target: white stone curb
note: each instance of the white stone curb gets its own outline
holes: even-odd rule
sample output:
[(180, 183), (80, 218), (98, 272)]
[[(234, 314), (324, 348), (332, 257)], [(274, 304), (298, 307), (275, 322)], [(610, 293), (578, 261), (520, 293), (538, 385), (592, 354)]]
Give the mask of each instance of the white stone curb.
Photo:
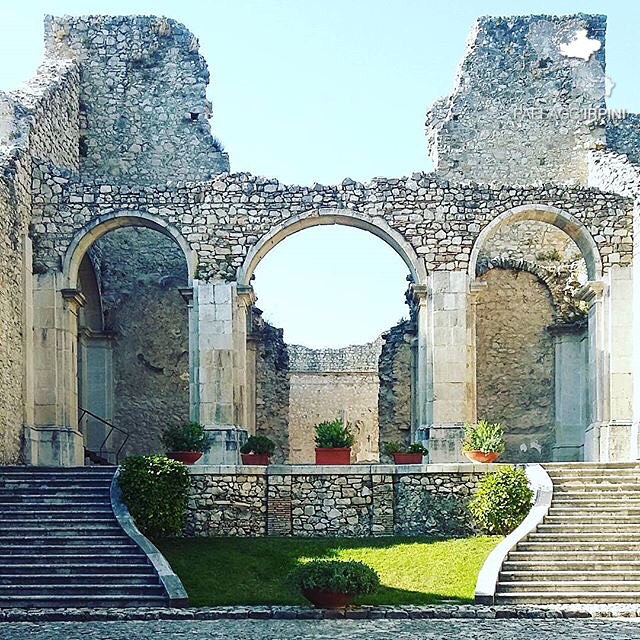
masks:
[(478, 575), (475, 592), (475, 604), (495, 604), (495, 596), (500, 570), (509, 552), (513, 550), (518, 543), (537, 528), (547, 514), (551, 503), (553, 492), (553, 484), (545, 469), (540, 464), (526, 465), (525, 471), (531, 488), (534, 493), (534, 500), (533, 505), (528, 515), (518, 527), (493, 549), (487, 558)]
[(114, 515), (125, 532), (142, 550), (146, 555), (156, 571), (169, 599), (169, 607), (183, 607), (188, 606), (188, 595), (179, 577), (175, 574), (167, 561), (161, 553), (138, 529), (126, 506), (122, 501), (118, 478), (120, 474), (119, 466), (112, 480), (110, 491), (111, 504)]

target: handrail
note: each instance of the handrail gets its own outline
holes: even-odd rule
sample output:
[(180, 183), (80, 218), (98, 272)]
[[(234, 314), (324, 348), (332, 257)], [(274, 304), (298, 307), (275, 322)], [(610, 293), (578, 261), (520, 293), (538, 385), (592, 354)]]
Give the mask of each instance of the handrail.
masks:
[(118, 465), (120, 455), (124, 447), (130, 436), (130, 433), (126, 430), (113, 424), (101, 417), (84, 408), (79, 408), (80, 412), (78, 422), (80, 423), (86, 415), (87, 415), (107, 426), (109, 429), (97, 453), (98, 453), (101, 457), (106, 444), (114, 431), (121, 433), (124, 437), (119, 447), (115, 453), (115, 461)]
[(478, 575), (475, 592), (475, 604), (495, 604), (496, 590), (501, 568), (509, 553), (529, 534), (534, 531), (548, 513), (553, 494), (553, 484), (545, 469), (540, 464), (528, 464), (525, 468), (530, 487), (534, 492), (534, 500), (531, 509), (526, 517), (518, 527), (494, 548), (485, 561)]

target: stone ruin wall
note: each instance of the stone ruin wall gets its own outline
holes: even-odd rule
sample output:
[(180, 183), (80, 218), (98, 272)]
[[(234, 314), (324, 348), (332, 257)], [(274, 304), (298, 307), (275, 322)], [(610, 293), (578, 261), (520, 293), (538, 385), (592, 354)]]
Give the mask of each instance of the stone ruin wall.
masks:
[(293, 466), (264, 469), (243, 467), (240, 473), (231, 473), (229, 467), (202, 471), (195, 466), (191, 468), (191, 491), (186, 531), (187, 536), (232, 536), (236, 537), (277, 536), (312, 537), (340, 536), (353, 537), (398, 535), (444, 537), (469, 535), (471, 519), (467, 512), (466, 503), (484, 472), (476, 465), (442, 465), (439, 471), (422, 470), (405, 474), (392, 465), (373, 465), (345, 466), (338, 472), (336, 467)]
[(289, 407), (290, 399), (290, 389), (289, 352), (283, 336), (283, 330), (274, 327), (263, 320), (261, 312), (254, 308), (251, 336), (249, 342), (249, 354), (253, 354), (254, 361), (255, 389), (255, 433), (269, 437), (275, 443), (276, 447), (272, 462), (277, 463), (284, 463), (289, 459), (290, 451)]
[(379, 390), (378, 403), (380, 456), (385, 442), (399, 442), (407, 444), (411, 442), (411, 429), (414, 422), (412, 399), (413, 375), (413, 342), (416, 336), (414, 322), (407, 320), (401, 322), (383, 334), (383, 343), (378, 364), (379, 376)]
[(504, 424), (507, 449), (503, 457), (506, 462), (532, 462), (551, 459), (551, 448), (554, 443), (555, 403), (555, 355), (553, 338), (546, 328), (554, 322), (554, 308), (549, 289), (534, 275), (524, 271), (493, 269), (479, 277), (487, 286), (478, 293), (476, 312), (476, 366), (478, 418)]
[(289, 345), (290, 363), (290, 405), (289, 409), (290, 461), (295, 464), (315, 462), (315, 435), (314, 426), (320, 422), (341, 418), (350, 425), (355, 440), (352, 449), (352, 462), (377, 461), (378, 443), (378, 397), (379, 391), (378, 360), (382, 344), (381, 338), (371, 343), (334, 349), (312, 349), (296, 345)]
[[(0, 92), (0, 388), (0, 464), (19, 462), (23, 424), (34, 424), (32, 344), (40, 337), (30, 332), (33, 310), (31, 302), (32, 272), (31, 240), (28, 236), (32, 204), (32, 186), (40, 192), (37, 168), (43, 163), (54, 163), (64, 172), (78, 167), (78, 105), (79, 79), (77, 66), (73, 63), (48, 62), (40, 66), (34, 78), (17, 91), (6, 93)], [(45, 190), (33, 196), (36, 201), (48, 197)], [(55, 182), (49, 189), (60, 189)], [(43, 367), (47, 363), (35, 363)]]
[[(451, 94), (433, 104), (427, 114), (426, 125), (429, 150), (438, 174), (454, 181), (466, 180), (503, 184), (536, 184), (559, 181), (570, 184), (586, 184), (588, 173), (588, 150), (605, 144), (605, 118), (597, 112), (605, 107), (605, 16), (579, 14), (574, 16), (539, 16), (485, 17), (478, 19), (470, 34)], [(565, 49), (581, 30), (585, 30), (588, 38), (601, 44), (586, 60)]]
[(206, 97), (209, 74), (205, 60), (200, 54), (198, 39), (180, 23), (162, 17), (140, 16), (124, 16), (56, 17), (48, 16), (45, 21), (45, 47), (47, 56), (60, 59), (74, 58), (79, 60), (82, 67), (79, 144), (82, 175), (129, 184), (160, 184), (169, 181), (206, 179), (229, 168), (228, 156), (221, 152), (219, 143), (212, 137), (208, 120), (212, 108)]

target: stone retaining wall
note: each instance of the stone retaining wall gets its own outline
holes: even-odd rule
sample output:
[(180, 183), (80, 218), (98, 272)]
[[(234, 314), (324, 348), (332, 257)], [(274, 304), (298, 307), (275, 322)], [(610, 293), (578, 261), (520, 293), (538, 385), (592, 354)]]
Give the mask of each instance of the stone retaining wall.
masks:
[(464, 464), (427, 465), (360, 465), (338, 466), (297, 465), (247, 466), (194, 466), (190, 468), (192, 483), (186, 534), (190, 536), (232, 536), (245, 537), (271, 535), (310, 537), (338, 536), (353, 537), (402, 535), (435, 537), (468, 534), (473, 528), (466, 507), (467, 501), (482, 475), (497, 466)]

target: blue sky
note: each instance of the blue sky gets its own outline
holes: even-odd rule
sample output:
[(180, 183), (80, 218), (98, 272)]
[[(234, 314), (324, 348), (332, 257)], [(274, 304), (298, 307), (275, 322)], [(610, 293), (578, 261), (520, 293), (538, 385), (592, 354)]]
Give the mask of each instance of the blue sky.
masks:
[[(213, 103), (212, 128), (230, 154), (232, 170), (249, 171), (297, 184), (334, 183), (346, 177), (363, 180), (376, 176), (400, 176), (429, 168), (423, 126), (427, 105), (450, 90), (468, 31), (477, 16), (537, 13), (555, 14), (585, 12), (608, 14), (607, 73), (617, 84), (608, 104), (640, 112), (640, 91), (637, 87), (637, 35), (640, 22), (640, 3), (635, 1), (573, 2), (558, 0), (537, 1), (317, 0), (184, 0), (177, 2), (132, 0), (100, 2), (69, 0), (1, 3), (0, 9), (0, 89), (12, 89), (32, 74), (42, 55), (42, 18), (44, 14), (124, 13), (163, 14), (181, 21), (197, 35), (213, 76), (209, 96)], [(403, 300), (406, 269), (400, 258), (377, 239), (363, 231), (340, 228), (309, 229), (286, 239), (266, 256), (256, 271), (256, 289), (266, 316), (285, 329), (286, 340), (316, 346), (334, 346), (370, 340), (407, 312)]]

